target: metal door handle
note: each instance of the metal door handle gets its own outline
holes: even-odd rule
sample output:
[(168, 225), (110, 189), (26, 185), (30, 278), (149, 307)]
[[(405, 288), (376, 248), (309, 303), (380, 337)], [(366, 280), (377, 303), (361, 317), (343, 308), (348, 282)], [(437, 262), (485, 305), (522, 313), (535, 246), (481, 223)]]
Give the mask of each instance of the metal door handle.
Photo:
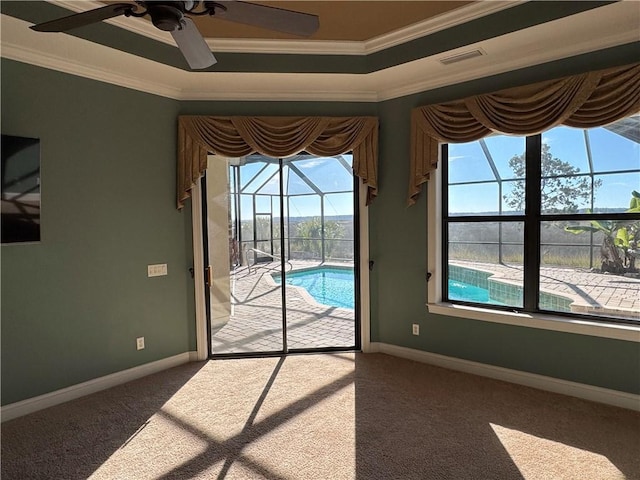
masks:
[(212, 268), (210, 265), (206, 267), (205, 271), (206, 285), (210, 287), (212, 286), (213, 280), (213, 273)]

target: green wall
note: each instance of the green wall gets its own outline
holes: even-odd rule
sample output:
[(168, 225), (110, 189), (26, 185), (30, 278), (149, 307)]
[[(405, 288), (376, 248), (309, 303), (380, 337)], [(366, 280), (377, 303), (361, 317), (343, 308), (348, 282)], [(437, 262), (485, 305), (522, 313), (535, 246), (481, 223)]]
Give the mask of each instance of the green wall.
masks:
[[(181, 213), (175, 210), (176, 119), (179, 114), (250, 115), (380, 115), (380, 194), (370, 209), (370, 252), (375, 265), (371, 278), (372, 340), (629, 392), (640, 393), (640, 350), (635, 343), (432, 315), (426, 309), (427, 208), (425, 194), (413, 208), (405, 206), (409, 172), (409, 113), (417, 106), (597, 68), (634, 61), (637, 44), (379, 103), (299, 102), (180, 102), (2, 59), (2, 133), (42, 138), (42, 242), (38, 244), (2, 246), (2, 405), (15, 402), (196, 348), (192, 280), (187, 270), (192, 264), (190, 204)], [(168, 263), (169, 276), (147, 279), (146, 264)], [(146, 350), (135, 351), (135, 337), (146, 336)], [(421, 323), (421, 336), (411, 336), (411, 323)]]
[[(177, 146), (177, 117), (181, 114), (322, 115), (377, 115), (377, 105), (370, 103), (282, 102), (180, 102), (66, 74), (2, 59), (2, 134), (41, 138), (42, 243), (1, 246), (2, 276), (2, 405), (9, 404), (139, 365), (196, 349), (193, 282), (187, 270), (193, 265), (190, 201), (181, 213), (175, 209), (175, 166)], [(167, 277), (147, 278), (146, 266), (155, 263), (168, 263)], [(135, 337), (145, 336), (146, 348), (140, 352), (135, 349)]]
[[(175, 210), (175, 162), (178, 102), (172, 100), (2, 59), (2, 133), (41, 138), (42, 241), (38, 244), (6, 245), (1, 247), (2, 279), (2, 404), (11, 403), (132, 367), (195, 349), (193, 290), (187, 269), (191, 255), (190, 213)], [(146, 278), (147, 263), (168, 263), (167, 277)], [(135, 337), (146, 338), (146, 349), (136, 352)]]

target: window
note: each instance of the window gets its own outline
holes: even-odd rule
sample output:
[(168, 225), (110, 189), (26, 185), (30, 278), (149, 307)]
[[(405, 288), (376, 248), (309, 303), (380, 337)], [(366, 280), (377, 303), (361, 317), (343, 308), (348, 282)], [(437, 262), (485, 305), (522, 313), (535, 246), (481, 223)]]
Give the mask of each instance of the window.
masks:
[[(440, 177), (441, 197), (440, 252), (443, 272), (438, 289), (430, 289), (430, 302), (433, 303), (433, 291), (439, 290), (442, 302), (528, 314), (549, 314), (600, 321), (639, 324), (640, 318), (640, 116), (633, 116), (608, 126), (584, 130), (561, 126), (538, 135), (526, 137), (493, 136), (466, 144), (443, 145)], [(434, 255), (430, 255), (430, 268), (434, 269)], [(437, 193), (430, 200), (437, 200)]]

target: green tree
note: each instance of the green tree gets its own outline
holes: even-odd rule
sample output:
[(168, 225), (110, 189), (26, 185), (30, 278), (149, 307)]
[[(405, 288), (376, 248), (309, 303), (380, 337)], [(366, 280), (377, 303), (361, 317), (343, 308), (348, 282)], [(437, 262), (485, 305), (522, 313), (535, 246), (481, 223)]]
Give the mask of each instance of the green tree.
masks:
[[(314, 254), (319, 257), (322, 251), (322, 219), (319, 217), (315, 217), (300, 223), (297, 227), (297, 236), (301, 238), (302, 250)], [(337, 222), (332, 220), (324, 221), (324, 236), (325, 240), (330, 239), (338, 239), (343, 237), (344, 233), (343, 227)], [(334, 246), (334, 242), (325, 242), (325, 254), (330, 257)]]
[[(565, 226), (566, 231), (576, 234), (588, 232), (603, 234), (603, 242), (601, 248), (601, 271), (618, 274), (636, 272), (635, 261), (640, 254), (638, 250), (640, 242), (640, 222), (635, 221), (613, 220), (609, 221), (605, 220), (600, 221), (592, 220), (589, 226)], [(626, 213), (640, 213), (640, 193), (633, 190), (630, 206)]]
[[(542, 144), (541, 171), (542, 175), (541, 182), (541, 204), (545, 213), (576, 213), (580, 204), (590, 204), (591, 194), (591, 178), (584, 176), (575, 176), (580, 173), (580, 169), (552, 155), (549, 144)], [(523, 212), (525, 204), (525, 181), (516, 181), (511, 192), (504, 196), (505, 203), (515, 211)], [(526, 166), (525, 161), (525, 154), (513, 156), (509, 161), (509, 165), (517, 178), (524, 178)], [(593, 192), (602, 185), (602, 180), (596, 180), (593, 184)]]

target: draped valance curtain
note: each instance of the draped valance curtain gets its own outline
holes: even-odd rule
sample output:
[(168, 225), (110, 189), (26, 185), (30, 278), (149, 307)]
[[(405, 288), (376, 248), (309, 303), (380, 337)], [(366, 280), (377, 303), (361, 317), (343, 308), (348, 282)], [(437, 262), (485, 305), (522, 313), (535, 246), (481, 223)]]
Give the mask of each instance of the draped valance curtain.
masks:
[(182, 208), (186, 199), (190, 197), (192, 188), (205, 171), (209, 154), (217, 154), (228, 157), (240, 157), (256, 153), (276, 158), (288, 157), (303, 151), (314, 155), (331, 156), (352, 152), (354, 174), (362, 179), (367, 186), (367, 205), (377, 194), (378, 119), (374, 117), (250, 117), (180, 116), (178, 124), (177, 203), (178, 209)]
[(534, 135), (560, 124), (580, 128), (590, 128), (605, 125), (640, 111), (640, 63), (562, 78), (471, 97), (461, 100), (416, 108), (412, 110), (411, 127), (411, 171), (408, 204), (413, 206), (421, 191), (421, 185), (429, 180), (430, 173), (437, 168), (439, 143), (461, 143), (475, 141), (495, 132), (516, 135)]

